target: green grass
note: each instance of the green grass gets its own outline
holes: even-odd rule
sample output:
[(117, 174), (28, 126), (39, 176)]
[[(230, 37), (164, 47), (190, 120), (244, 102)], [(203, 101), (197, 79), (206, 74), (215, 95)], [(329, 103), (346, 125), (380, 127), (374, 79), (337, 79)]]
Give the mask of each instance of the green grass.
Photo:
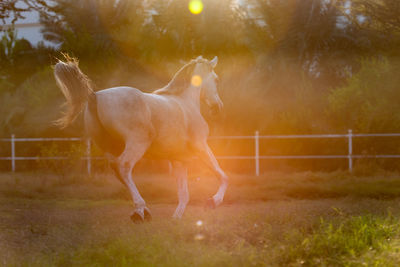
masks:
[(299, 262), (308, 266), (314, 265), (315, 266), (341, 266), (357, 264), (370, 264), (374, 265), (383, 259), (374, 259), (368, 262), (364, 260), (360, 260), (360, 257), (367, 253), (372, 251), (378, 255), (389, 248), (391, 244), (390, 242), (391, 238), (396, 238), (400, 230), (394, 218), (390, 216), (386, 217), (377, 217), (369, 214), (361, 216), (355, 216), (344, 218), (337, 222), (327, 222), (322, 219), (320, 225), (308, 235), (300, 234), (299, 243), (290, 248), (286, 258), (287, 263), (294, 262)]
[[(175, 221), (171, 217), (176, 205), (175, 186), (169, 177), (145, 175), (138, 177), (138, 185), (153, 214), (153, 222), (135, 225), (128, 218), (133, 209), (129, 196), (122, 186), (108, 175), (99, 176), (95, 179), (74, 175), (61, 178), (48, 174), (16, 173), (18, 174), (0, 174), (0, 265), (9, 266), (365, 266), (398, 266), (400, 262), (400, 198), (397, 189), (399, 179), (396, 174), (369, 177), (351, 175), (344, 173), (273, 173), (260, 177), (232, 176), (226, 203), (215, 210), (205, 211), (200, 204), (216, 190), (217, 182), (211, 178), (191, 179), (190, 186), (192, 199), (183, 218)], [(195, 225), (198, 220), (203, 222), (202, 226)]]

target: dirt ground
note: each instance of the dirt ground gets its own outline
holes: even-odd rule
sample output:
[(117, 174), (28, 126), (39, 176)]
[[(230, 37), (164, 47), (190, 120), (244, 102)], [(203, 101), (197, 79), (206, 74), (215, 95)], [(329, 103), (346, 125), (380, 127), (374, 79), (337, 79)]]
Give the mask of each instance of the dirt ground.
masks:
[(323, 264), (330, 266), (356, 265), (364, 263), (380, 266), (396, 265), (400, 261), (396, 255), (399, 241), (400, 196), (398, 188), (398, 175), (366, 177), (349, 176), (345, 174), (305, 174), (270, 175), (258, 178), (234, 177), (227, 195), (226, 202), (215, 210), (204, 210), (203, 203), (218, 187), (215, 181), (192, 179), (189, 184), (192, 198), (182, 219), (177, 221), (171, 218), (177, 203), (175, 188), (168, 179), (158, 183), (157, 177), (138, 179), (138, 184), (154, 218), (150, 223), (133, 224), (130, 218), (133, 208), (129, 195), (114, 179), (83, 179), (79, 177), (55, 177), (51, 175), (19, 174), (1, 174), (0, 186), (0, 265), (9, 266), (305, 266), (319, 266)]
[[(200, 206), (189, 205), (184, 218), (180, 221), (170, 219), (176, 205), (168, 204), (154, 204), (149, 206), (153, 214), (153, 222), (141, 225), (132, 224), (129, 217), (132, 210), (130, 201), (100, 201), (68, 200), (51, 201), (47, 200), (0, 199), (0, 250), (3, 265), (39, 265), (44, 262), (50, 265), (67, 264), (81, 264), (68, 257), (75, 258), (81, 249), (94, 249), (119, 240), (131, 239), (135, 242), (151, 242), (154, 238), (158, 238), (176, 242), (176, 250), (186, 254), (182, 249), (187, 244), (199, 243), (211, 249), (221, 247), (227, 251), (239, 241), (248, 246), (257, 250), (264, 246), (281, 246), (285, 244), (285, 236), (298, 228), (305, 232), (318, 224), (321, 218), (331, 219), (344, 214), (353, 216), (373, 213), (382, 217), (389, 212), (400, 213), (400, 200), (380, 200), (366, 199), (362, 201), (348, 198), (325, 200), (298, 200), (259, 202), (258, 203), (225, 205), (215, 210), (206, 211)], [(184, 266), (193, 261), (189, 256), (177, 256), (176, 264)], [(165, 250), (174, 248), (161, 246), (161, 255), (165, 254)], [(279, 262), (270, 261), (271, 265), (280, 265)], [(153, 261), (150, 256), (144, 266)], [(196, 226), (198, 221), (202, 221), (202, 226)], [(139, 236), (137, 241), (134, 236)]]

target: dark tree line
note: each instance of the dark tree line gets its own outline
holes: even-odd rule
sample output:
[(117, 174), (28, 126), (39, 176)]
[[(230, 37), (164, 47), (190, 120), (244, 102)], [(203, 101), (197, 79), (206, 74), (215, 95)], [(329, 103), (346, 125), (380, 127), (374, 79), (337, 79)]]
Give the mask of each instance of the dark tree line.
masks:
[[(399, 3), (394, 0), (377, 1), (369, 0), (280, 0), (276, 1), (248, 0), (245, 5), (237, 5), (238, 1), (228, 0), (216, 1), (204, 0), (204, 11), (199, 15), (192, 15), (187, 8), (187, 1), (95, 0), (72, 1), (68, 0), (36, 1), (32, 0), (6, 0), (0, 4), (0, 20), (11, 16), (15, 19), (21, 18), (26, 9), (35, 9), (41, 12), (41, 21), (45, 26), (43, 32), (44, 38), (59, 45), (61, 50), (72, 53), (83, 59), (108, 61), (116, 58), (123, 59), (154, 61), (165, 61), (179, 59), (188, 59), (200, 54), (212, 56), (216, 54), (229, 56), (244, 54), (249, 56), (263, 68), (279, 70), (289, 65), (301, 70), (313, 80), (334, 86), (339, 85), (359, 67), (359, 57), (396, 54), (399, 40)], [(24, 8), (19, 8), (16, 2), (24, 2)]]

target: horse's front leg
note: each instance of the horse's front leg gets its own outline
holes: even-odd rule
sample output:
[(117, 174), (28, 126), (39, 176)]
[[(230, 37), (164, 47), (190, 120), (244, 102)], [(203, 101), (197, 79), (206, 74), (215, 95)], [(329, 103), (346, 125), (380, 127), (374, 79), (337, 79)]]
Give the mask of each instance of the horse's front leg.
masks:
[(145, 220), (151, 220), (151, 214), (144, 200), (140, 194), (135, 184), (132, 179), (132, 171), (137, 162), (141, 159), (148, 147), (147, 143), (143, 142), (134, 142), (136, 143), (127, 142), (124, 152), (118, 157), (117, 162), (118, 166), (117, 171), (117, 178), (119, 174), (119, 176), (123, 182), (128, 188), (130, 192), (135, 206), (135, 210), (131, 216), (132, 221), (136, 223), (142, 222)]
[(220, 185), (216, 194), (211, 198), (207, 200), (206, 207), (214, 208), (222, 203), (228, 184), (228, 177), (225, 173), (220, 167), (216, 159), (211, 150), (206, 143), (201, 145), (196, 149), (196, 153), (199, 158), (209, 167), (220, 180)]
[(174, 161), (172, 164), (172, 172), (173, 176), (175, 176), (177, 180), (178, 192), (178, 196), (179, 202), (177, 207), (173, 215), (173, 218), (181, 218), (185, 210), (187, 204), (189, 200), (189, 195), (187, 181), (187, 168), (184, 164), (180, 162)]

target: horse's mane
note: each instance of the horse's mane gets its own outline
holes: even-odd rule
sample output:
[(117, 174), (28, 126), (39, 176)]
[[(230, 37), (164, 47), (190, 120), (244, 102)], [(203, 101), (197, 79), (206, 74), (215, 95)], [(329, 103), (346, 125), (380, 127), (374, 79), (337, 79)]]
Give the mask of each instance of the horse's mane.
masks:
[(197, 63), (205, 63), (209, 62), (205, 59), (200, 57), (199, 58), (191, 60), (189, 63), (185, 64), (182, 68), (177, 71), (169, 83), (164, 87), (160, 89), (155, 90), (153, 93), (161, 95), (167, 95), (165, 94), (173, 95), (177, 95), (181, 93), (190, 85), (193, 72), (195, 67)]

